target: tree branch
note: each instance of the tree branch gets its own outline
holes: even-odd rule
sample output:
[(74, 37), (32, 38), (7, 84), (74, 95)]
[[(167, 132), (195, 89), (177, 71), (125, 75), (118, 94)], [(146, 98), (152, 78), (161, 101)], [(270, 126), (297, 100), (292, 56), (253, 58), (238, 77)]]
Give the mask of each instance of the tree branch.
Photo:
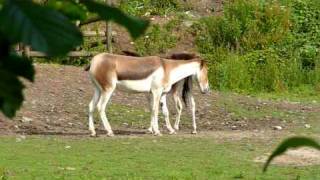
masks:
[(99, 17), (95, 16), (95, 17), (88, 18), (87, 20), (80, 22), (79, 26), (81, 27), (81, 26), (89, 24), (103, 20)]

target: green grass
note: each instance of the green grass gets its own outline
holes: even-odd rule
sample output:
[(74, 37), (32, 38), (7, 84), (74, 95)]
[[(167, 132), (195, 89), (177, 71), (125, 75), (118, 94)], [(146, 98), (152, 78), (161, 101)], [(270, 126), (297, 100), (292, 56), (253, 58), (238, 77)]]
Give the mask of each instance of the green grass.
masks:
[[(29, 137), (17, 143), (14, 137), (0, 137), (1, 147), (0, 152), (1, 156), (0, 167), (0, 171), (4, 174), (3, 178), (16, 179), (294, 179), (298, 178), (303, 179), (320, 179), (319, 166), (300, 167), (286, 166), (272, 166), (267, 173), (261, 174), (262, 164), (253, 163), (251, 160), (275, 147), (276, 142), (269, 142), (267, 147), (262, 141), (245, 139), (237, 142), (228, 141), (218, 142), (210, 138), (169, 136), (161, 137), (145, 136), (136, 137), (110, 138), (73, 138), (50, 136), (45, 137), (33, 136)], [(65, 147), (70, 145), (70, 149)]]
[(277, 92), (269, 93), (265, 93), (261, 92), (257, 93), (252, 93), (251, 96), (256, 97), (258, 97), (262, 99), (266, 99), (280, 101), (300, 102), (301, 103), (309, 103), (316, 104), (320, 102), (320, 98), (319, 94), (320, 94), (318, 90), (316, 91), (310, 87), (301, 87), (303, 88), (298, 88), (293, 91), (287, 92), (283, 92), (275, 93)]
[[(268, 121), (272, 119), (276, 119), (284, 123), (284, 127), (289, 128), (291, 132), (300, 135), (308, 135), (317, 134), (320, 130), (319, 121), (320, 111), (316, 111), (320, 106), (319, 101), (319, 96), (298, 96), (294, 94), (290, 93), (257, 93), (246, 97), (245, 94), (240, 95), (236, 93), (226, 92), (219, 92), (220, 95), (218, 99), (216, 104), (219, 108), (223, 109), (231, 116), (233, 120), (237, 121), (242, 119), (246, 119), (250, 122), (259, 121)], [(311, 125), (311, 128), (305, 128), (305, 124)], [(311, 108), (308, 110), (304, 110), (303, 106), (304, 108)]]
[[(149, 125), (150, 121), (150, 113), (142, 108), (140, 108), (119, 104), (111, 103), (111, 104), (107, 109), (107, 113), (111, 123), (116, 125), (120, 125), (127, 124), (127, 126), (131, 127), (140, 128), (145, 128), (146, 125)], [(98, 119), (98, 117), (95, 118)]]
[[(311, 116), (314, 114), (319, 115), (319, 112), (303, 112), (295, 110), (290, 109), (290, 107), (286, 108), (280, 108), (275, 105), (278, 104), (286, 104), (284, 103), (293, 104), (300, 104), (306, 106), (311, 105), (315, 107), (319, 107), (319, 96), (298, 96), (292, 93), (258, 93), (252, 94), (251, 93), (249, 97), (245, 97), (245, 94), (240, 95), (235, 93), (227, 92), (220, 92), (221, 96), (218, 100), (218, 105), (221, 107), (226, 109), (229, 113), (233, 113), (236, 117), (240, 117), (257, 118), (255, 119), (263, 118), (267, 116), (271, 116), (275, 118), (279, 118), (284, 120), (297, 119), (301, 119), (301, 116)], [(237, 99), (241, 96), (242, 100)]]
[(241, 118), (258, 119), (262, 119), (267, 117), (272, 118), (270, 117), (288, 121), (301, 120), (301, 119), (304, 115), (305, 117), (311, 115), (311, 113), (307, 112), (303, 112), (291, 110), (279, 109), (278, 107), (271, 105), (259, 105), (258, 107), (257, 103), (249, 102), (245, 102), (249, 104), (243, 104), (236, 101), (232, 98), (225, 96), (225, 98), (223, 99), (219, 99), (218, 104), (219, 102), (219, 106), (223, 107), (227, 111), (237, 118)]

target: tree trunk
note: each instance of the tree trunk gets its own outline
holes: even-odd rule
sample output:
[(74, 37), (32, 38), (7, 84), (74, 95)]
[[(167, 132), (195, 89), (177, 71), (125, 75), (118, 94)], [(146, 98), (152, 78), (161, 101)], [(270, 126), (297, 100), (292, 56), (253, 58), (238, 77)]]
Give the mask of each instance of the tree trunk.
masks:
[[(108, 21), (106, 25), (106, 36), (107, 40), (106, 47), (108, 52), (111, 53), (112, 53), (112, 26), (110, 21)], [(112, 6), (112, 4), (111, 0), (107, 0), (107, 5)]]

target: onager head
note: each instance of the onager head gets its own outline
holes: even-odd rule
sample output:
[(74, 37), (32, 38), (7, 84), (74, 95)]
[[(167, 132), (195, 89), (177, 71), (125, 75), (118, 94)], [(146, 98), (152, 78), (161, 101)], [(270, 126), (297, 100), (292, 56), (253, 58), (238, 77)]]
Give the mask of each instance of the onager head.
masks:
[(208, 67), (205, 61), (203, 60), (199, 60), (201, 61), (200, 64), (200, 68), (198, 72), (196, 74), (196, 79), (198, 83), (200, 90), (203, 93), (208, 93), (210, 89), (209, 89), (208, 72)]

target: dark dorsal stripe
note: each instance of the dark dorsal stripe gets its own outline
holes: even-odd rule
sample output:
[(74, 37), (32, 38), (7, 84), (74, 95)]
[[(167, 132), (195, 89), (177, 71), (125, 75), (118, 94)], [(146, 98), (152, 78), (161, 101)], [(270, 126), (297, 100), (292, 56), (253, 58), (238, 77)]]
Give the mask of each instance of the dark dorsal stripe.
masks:
[[(161, 66), (161, 61), (159, 58), (159, 62), (155, 62), (153, 58), (151, 61), (150, 57), (146, 57), (140, 58), (138, 57), (141, 57), (138, 53), (130, 51), (124, 50), (121, 52), (126, 56), (130, 56), (125, 59), (131, 59), (130, 61), (122, 60), (122, 62), (126, 61), (128, 67), (125, 71), (121, 71), (121, 70), (117, 72), (117, 76), (118, 80), (141, 80), (146, 78)], [(196, 54), (192, 53), (182, 52), (178, 52), (180, 53), (174, 53), (167, 57), (166, 58), (166, 59), (179, 60), (189, 60), (194, 59), (199, 57)], [(137, 60), (141, 62), (137, 63), (130, 63)], [(201, 68), (203, 64), (201, 60)], [(136, 60), (134, 60), (129, 57), (132, 57)], [(136, 65), (139, 64), (139, 66)]]
[[(137, 69), (130, 69), (125, 72), (118, 72), (117, 75), (118, 80), (141, 80), (146, 78), (154, 72), (157, 68), (155, 67), (153, 67), (147, 64), (144, 64), (143, 67)], [(148, 68), (144, 68), (147, 66), (149, 66)]]
[[(194, 59), (198, 57), (197, 55), (193, 53), (183, 52), (176, 52), (178, 53), (174, 53), (164, 58), (166, 58), (166, 59), (183, 60), (189, 60)], [(132, 51), (126, 50), (122, 50), (122, 53), (127, 56), (137, 57), (141, 57), (142, 56), (137, 53)]]
[[(120, 64), (122, 65), (117, 67), (117, 76), (118, 80), (141, 80), (146, 78), (152, 74), (155, 71), (162, 66), (162, 64), (160, 58), (152, 57), (143, 57), (141, 58), (137, 58), (119, 59), (117, 63), (122, 63)], [(122, 68), (120, 67), (125, 67), (126, 68)]]

